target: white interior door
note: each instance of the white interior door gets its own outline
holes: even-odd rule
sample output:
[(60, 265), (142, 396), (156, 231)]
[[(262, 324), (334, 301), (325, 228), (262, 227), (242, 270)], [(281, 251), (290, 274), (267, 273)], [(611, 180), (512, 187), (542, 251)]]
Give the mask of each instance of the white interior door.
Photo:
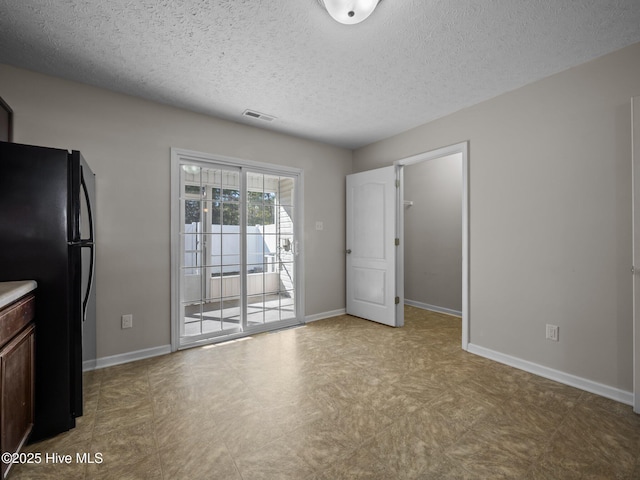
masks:
[(390, 166), (347, 176), (347, 246), (346, 254), (347, 284), (347, 313), (356, 316), (391, 326), (402, 326), (403, 316), (398, 314), (396, 285), (396, 256), (397, 206), (396, 167)]
[(634, 411), (640, 414), (640, 276), (639, 278), (640, 270), (640, 97), (634, 97), (632, 100), (632, 153), (633, 185), (633, 263), (634, 267), (633, 284), (633, 321), (634, 343), (633, 349), (634, 355), (633, 365), (634, 371)]

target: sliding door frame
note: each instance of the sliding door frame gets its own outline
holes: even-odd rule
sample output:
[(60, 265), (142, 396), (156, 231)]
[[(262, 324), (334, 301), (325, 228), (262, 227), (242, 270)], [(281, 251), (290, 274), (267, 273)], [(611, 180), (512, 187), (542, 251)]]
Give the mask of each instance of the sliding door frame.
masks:
[[(248, 335), (304, 323), (304, 234), (304, 191), (303, 170), (298, 168), (205, 153), (183, 149), (171, 148), (171, 314), (171, 351), (240, 338)], [(295, 178), (294, 201), (295, 214), (294, 223), (294, 233), (296, 258), (294, 263), (295, 295), (295, 318), (274, 323), (266, 323), (239, 333), (234, 333), (214, 337), (187, 345), (181, 345), (180, 325), (182, 314), (180, 292), (181, 265), (182, 251), (180, 239), (180, 223), (181, 213), (179, 200), (181, 193), (180, 168), (186, 164), (209, 168), (217, 166), (227, 166), (241, 169), (240, 184), (245, 185), (244, 173), (248, 170), (255, 173), (270, 175), (281, 175)], [(247, 295), (245, 282), (243, 280), (242, 295), (242, 304), (246, 309)], [(246, 250), (246, 237), (241, 235), (241, 258)], [(246, 202), (244, 198), (241, 202), (241, 211), (246, 210)], [(242, 264), (246, 265), (246, 258), (242, 258)], [(242, 186), (242, 191), (247, 190)], [(241, 218), (245, 218), (244, 213)]]

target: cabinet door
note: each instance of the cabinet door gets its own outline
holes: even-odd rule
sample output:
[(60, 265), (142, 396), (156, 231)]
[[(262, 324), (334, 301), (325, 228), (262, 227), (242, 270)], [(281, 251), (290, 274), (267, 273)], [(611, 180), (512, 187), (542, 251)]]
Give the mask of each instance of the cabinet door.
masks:
[[(31, 324), (4, 347), (0, 352), (0, 448), (2, 452), (17, 452), (27, 440), (33, 426), (34, 414), (34, 325)], [(1, 468), (2, 478), (6, 475), (9, 465), (2, 463)]]

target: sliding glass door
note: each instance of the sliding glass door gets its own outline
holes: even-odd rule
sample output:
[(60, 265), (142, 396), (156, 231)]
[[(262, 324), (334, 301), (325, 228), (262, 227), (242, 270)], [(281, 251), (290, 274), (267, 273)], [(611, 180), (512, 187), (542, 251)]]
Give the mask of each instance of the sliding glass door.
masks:
[(259, 325), (295, 318), (295, 256), (296, 242), (294, 232), (294, 198), (295, 190), (293, 178), (251, 172), (247, 172), (247, 213), (246, 230), (247, 247), (246, 251), (247, 269), (247, 320), (249, 325)]
[(302, 319), (297, 281), (300, 249), (297, 230), (298, 186), (300, 172), (275, 166), (251, 165), (245, 162), (203, 157), (189, 152), (173, 151), (173, 170), (172, 175), (174, 207), (172, 217), (174, 267), (172, 280), (174, 301), (174, 348), (180, 348), (232, 338), (300, 323)]
[[(181, 338), (200, 339), (212, 334), (241, 331), (241, 303), (239, 281), (241, 271), (240, 210), (240, 171), (183, 164), (181, 171), (181, 182), (183, 186), (183, 195), (181, 199), (182, 218), (180, 236), (184, 262), (181, 266), (181, 298), (183, 322), (181, 326)], [(223, 279), (229, 280), (229, 288), (223, 289)]]

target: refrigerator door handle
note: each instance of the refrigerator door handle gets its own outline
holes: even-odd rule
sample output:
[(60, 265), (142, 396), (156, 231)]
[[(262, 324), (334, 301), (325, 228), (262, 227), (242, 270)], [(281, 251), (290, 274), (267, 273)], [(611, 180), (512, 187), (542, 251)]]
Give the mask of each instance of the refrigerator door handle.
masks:
[(78, 225), (78, 234), (79, 242), (76, 243), (82, 248), (89, 248), (91, 253), (89, 266), (87, 286), (83, 299), (82, 308), (82, 322), (86, 321), (86, 316), (89, 299), (93, 285), (94, 279), (95, 248), (94, 241), (94, 226), (92, 206), (91, 196), (85, 179), (85, 173), (81, 164), (80, 166), (80, 179), (81, 187), (85, 200), (89, 231), (89, 238), (83, 239), (79, 230), (79, 222)]
[(95, 251), (94, 244), (89, 244), (81, 245), (81, 247), (88, 248), (90, 249), (91, 255), (89, 267), (87, 287), (84, 295), (83, 302), (83, 307), (82, 311), (83, 313), (82, 318), (83, 322), (86, 321), (86, 315), (89, 298), (93, 285), (94, 275), (94, 271)]
[(84, 239), (80, 238), (81, 241), (86, 240), (93, 243), (94, 237), (94, 230), (93, 217), (92, 206), (90, 197), (89, 192), (85, 180), (84, 173), (81, 166), (81, 182), (82, 190), (84, 195), (87, 208), (87, 214), (89, 225), (89, 239)]

